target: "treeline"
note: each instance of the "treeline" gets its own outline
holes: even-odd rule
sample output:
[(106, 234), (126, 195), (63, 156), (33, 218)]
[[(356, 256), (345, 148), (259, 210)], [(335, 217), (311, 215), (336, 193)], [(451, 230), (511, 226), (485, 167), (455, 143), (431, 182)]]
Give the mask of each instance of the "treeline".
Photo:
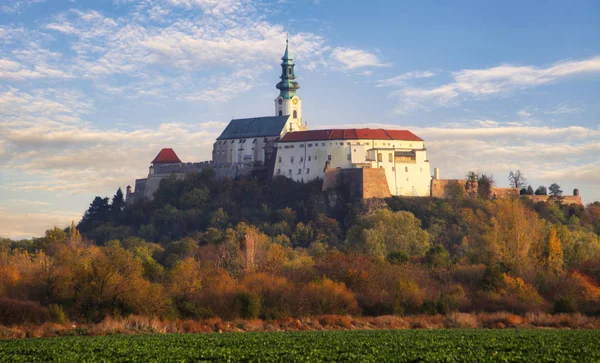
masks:
[(269, 319), (327, 314), (373, 315), (497, 311), (506, 311), (521, 314), (529, 312), (579, 312), (592, 315), (600, 313), (600, 202), (586, 206), (562, 205), (558, 199), (536, 204), (527, 199), (490, 199), (485, 177), (476, 191), (456, 187), (448, 201), (434, 198), (395, 198), (365, 201), (352, 200), (344, 188), (323, 192), (319, 183), (299, 184), (282, 177), (265, 183), (251, 178), (218, 181), (210, 170), (178, 179), (174, 177), (163, 180), (153, 202), (141, 201), (126, 207), (120, 189), (112, 199), (96, 197), (79, 223), (64, 230), (57, 228), (47, 231), (45, 237), (22, 241), (0, 240), (0, 312), (0, 323), (40, 322), (44, 320), (97, 322), (109, 316), (145, 315), (167, 319), (220, 317), (226, 319), (259, 317)]

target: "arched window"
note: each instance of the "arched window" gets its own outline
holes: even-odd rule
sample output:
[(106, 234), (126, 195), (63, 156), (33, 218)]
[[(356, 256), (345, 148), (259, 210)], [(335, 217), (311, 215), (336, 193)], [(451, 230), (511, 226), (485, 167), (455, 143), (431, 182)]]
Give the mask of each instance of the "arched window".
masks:
[(282, 110), (279, 110), (279, 116), (282, 116)]
[(295, 109), (293, 112), (293, 118), (296, 119), (297, 117), (297, 112)]

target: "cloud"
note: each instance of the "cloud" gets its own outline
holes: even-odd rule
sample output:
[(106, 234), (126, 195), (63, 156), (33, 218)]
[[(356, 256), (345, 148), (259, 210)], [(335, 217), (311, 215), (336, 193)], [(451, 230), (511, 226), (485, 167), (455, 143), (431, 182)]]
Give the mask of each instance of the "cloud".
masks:
[(527, 66), (503, 65), (485, 69), (466, 69), (451, 73), (454, 81), (432, 88), (405, 87), (390, 94), (400, 97), (400, 104), (397, 111), (403, 113), (417, 109), (426, 108), (426, 105), (445, 106), (456, 104), (467, 98), (478, 99), (508, 94), (519, 90), (523, 90), (555, 82), (567, 77), (578, 75), (594, 73), (600, 73), (600, 57), (593, 57), (588, 59), (576, 61), (562, 61), (546, 68)]
[(382, 87), (399, 86), (405, 84), (407, 80), (413, 79), (426, 78), (432, 77), (436, 75), (436, 73), (429, 71), (414, 71), (412, 72), (408, 72), (398, 76), (392, 78), (384, 79), (376, 81), (376, 87)]
[(551, 115), (559, 115), (568, 114), (579, 113), (583, 111), (584, 110), (580, 107), (568, 107), (568, 105), (564, 103), (560, 103), (559, 105), (555, 106), (552, 110), (546, 111), (545, 110), (544, 114)]
[(37, 3), (42, 3), (47, 0), (3, 0), (6, 2), (2, 5), (0, 5), (0, 12), (8, 13), (9, 14), (20, 13), (29, 7)]
[[(385, 64), (381, 62), (377, 56), (372, 53), (362, 50), (342, 47), (338, 47), (333, 49), (330, 56), (330, 60), (342, 65), (345, 69), (353, 69), (365, 67), (383, 67), (390, 66), (390, 64)], [(333, 66), (338, 66), (334, 64)]]

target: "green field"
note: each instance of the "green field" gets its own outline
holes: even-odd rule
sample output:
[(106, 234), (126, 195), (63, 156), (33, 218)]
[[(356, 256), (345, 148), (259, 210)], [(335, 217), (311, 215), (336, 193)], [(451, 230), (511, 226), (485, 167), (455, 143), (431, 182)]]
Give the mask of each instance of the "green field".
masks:
[(583, 330), (397, 330), (393, 331), (343, 331), (267, 333), (248, 333), (157, 335), (46, 338), (0, 341), (0, 362), (61, 361), (86, 362), (109, 361), (146, 362), (161, 361), (184, 362), (201, 361), (303, 361), (307, 362), (330, 361), (402, 361), (408, 362), (431, 361), (453, 362), (457, 361), (480, 362), (497, 361), (600, 362), (600, 331)]

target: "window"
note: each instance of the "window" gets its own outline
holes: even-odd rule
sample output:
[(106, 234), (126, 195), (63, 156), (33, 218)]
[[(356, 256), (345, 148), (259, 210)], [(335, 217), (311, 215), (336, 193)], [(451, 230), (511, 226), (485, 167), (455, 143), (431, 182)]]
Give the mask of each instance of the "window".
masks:
[(325, 143), (322, 143), (322, 146), (325, 146)]
[(292, 69), (290, 68), (288, 68), (288, 74), (291, 75), (292, 73)]
[(382, 162), (382, 153), (378, 153), (377, 156), (377, 160), (378, 162)]
[(316, 162), (317, 158), (317, 155), (315, 155), (314, 159)]
[(347, 156), (347, 160), (351, 160), (351, 156), (349, 153)]
[(408, 172), (408, 167), (405, 167), (405, 172)]
[(423, 170), (421, 166), (420, 170), (422, 173)]
[(343, 146), (343, 142), (340, 142), (340, 145)]
[(347, 145), (351, 145), (351, 143), (349, 142), (347, 142)]
[(281, 169), (277, 169), (277, 175), (280, 175), (281, 171)]
[(236, 140), (231, 140), (231, 144), (233, 144), (235, 141)]
[(290, 161), (293, 165), (294, 161), (294, 159), (293, 155), (290, 159)]
[(300, 147), (303, 148), (304, 148), (304, 144), (300, 144)]
[(288, 171), (289, 176), (291, 177), (292, 173), (292, 171), (290, 168)]
[(311, 156), (308, 156), (308, 161), (311, 161)]
[(301, 173), (301, 169), (298, 169), (298, 170), (297, 174), (300, 175)]
[(302, 157), (300, 157), (300, 162), (301, 164), (304, 160), (304, 158)]
[(312, 147), (312, 143), (310, 143), (309, 142), (308, 147)]
[(330, 155), (328, 155), (328, 161), (331, 161), (332, 160), (332, 156)]
[(393, 162), (393, 154), (391, 153), (389, 153), (389, 162)]
[(255, 144), (257, 140), (258, 139), (254, 139), (253, 142), (253, 144)]
[(278, 112), (279, 116), (282, 116), (282, 110), (279, 110), (279, 114)]
[(310, 169), (308, 167), (306, 170), (306, 174), (309, 174), (310, 173)]
[(282, 161), (282, 157), (278, 157), (278, 162), (281, 163)]
[(293, 118), (296, 119), (297, 119), (297, 112), (295, 109), (293, 112)]

